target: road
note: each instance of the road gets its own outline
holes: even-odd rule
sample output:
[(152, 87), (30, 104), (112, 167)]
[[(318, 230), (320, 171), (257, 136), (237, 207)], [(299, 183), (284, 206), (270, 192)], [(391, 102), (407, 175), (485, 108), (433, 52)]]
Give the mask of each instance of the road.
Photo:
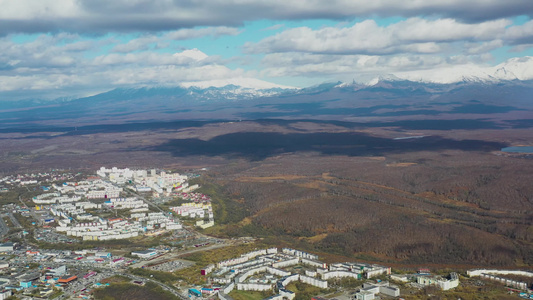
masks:
[[(22, 206), (26, 208), (35, 220), (36, 224), (40, 224), (40, 219), (32, 208), (28, 207), (24, 201), (23, 202), (20, 196), (19, 198), (20, 203), (21, 201)], [(18, 221), (17, 221), (13, 223), (20, 228), (22, 228), (22, 227)], [(12, 214), (10, 213), (11, 214), (10, 217), (12, 220), (16, 220)]]
[(175, 289), (167, 285), (155, 280), (149, 278), (141, 277), (130, 274), (120, 274), (127, 277), (133, 280), (145, 282), (143, 281), (149, 281), (159, 285), (160, 286), (165, 290), (170, 292), (176, 296), (183, 300), (191, 300), (186, 296), (185, 296), (180, 293)]
[(157, 205), (146, 199), (144, 197), (130, 189), (127, 191), (129, 192), (135, 196), (139, 199), (143, 200), (144, 202), (150, 206), (151, 206), (159, 210), (160, 212), (167, 213), (167, 212), (162, 209)]
[(142, 261), (135, 264), (130, 265), (130, 268), (141, 268), (144, 266), (162, 263), (165, 262), (175, 260), (184, 255), (202, 251), (205, 251), (229, 246), (234, 244), (227, 242), (225, 243), (215, 244), (202, 247), (194, 248), (187, 250), (175, 252), (168, 253), (158, 258), (152, 260), (146, 261)]
[(0, 218), (0, 237), (4, 238), (3, 237), (8, 234), (9, 229), (3, 218), (3, 217), (7, 215), (1, 215)]
[(8, 214), (7, 212), (7, 215), (11, 220), (14, 226), (18, 228), (22, 228), (22, 226), (19, 222), (10, 211)]

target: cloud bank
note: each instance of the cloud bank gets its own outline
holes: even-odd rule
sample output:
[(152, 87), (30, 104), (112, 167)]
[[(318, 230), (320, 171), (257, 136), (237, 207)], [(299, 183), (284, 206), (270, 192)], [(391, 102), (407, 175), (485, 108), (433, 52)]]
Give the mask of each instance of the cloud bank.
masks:
[(293, 1), (269, 0), (158, 0), (0, 0), (0, 100), (28, 98), (51, 98), (88, 95), (116, 88), (161, 85), (207, 86), (240, 83), (254, 87), (301, 86), (335, 80), (368, 82), (377, 76), (391, 73), (415, 80), (448, 81), (467, 76), (490, 78), (501, 69), (509, 70), (504, 78), (533, 79), (529, 57), (533, 55), (533, 0), (424, 0), (336, 0), (328, 1), (306, 0)]
[(54, 32), (61, 31), (81, 33), (132, 32), (141, 31), (148, 32), (174, 30), (199, 26), (241, 26), (244, 22), (264, 19), (277, 20), (330, 19), (342, 19), (399, 16), (403, 17), (424, 16), (443, 18), (452, 18), (468, 22), (477, 22), (520, 15), (533, 16), (533, 2), (529, 0), (471, 0), (467, 1), (459, 0), (406, 0), (402, 1), (392, 0), (335, 0), (327, 1), (305, 0), (294, 1), (278, 0), (161, 0), (157, 1), (145, 0), (38, 0), (0, 0), (0, 34), (19, 33)]

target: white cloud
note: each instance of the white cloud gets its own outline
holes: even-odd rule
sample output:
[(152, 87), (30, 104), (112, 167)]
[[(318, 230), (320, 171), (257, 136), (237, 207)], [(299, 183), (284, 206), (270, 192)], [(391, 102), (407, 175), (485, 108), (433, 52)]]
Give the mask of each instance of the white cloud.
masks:
[[(158, 0), (0, 0), (0, 91), (34, 91), (25, 96), (55, 97), (90, 90), (106, 90), (117, 86), (168, 85), (186, 84), (202, 86), (208, 84), (216, 85), (241, 81), (258, 86), (269, 84), (251, 77), (267, 78), (292, 76), (316, 78), (320, 81), (350, 78), (360, 79), (388, 73), (425, 74), (435, 70), (459, 70), (484, 67), (492, 61), (491, 51), (508, 45), (515, 51), (525, 51), (533, 46), (533, 20), (516, 26), (506, 16), (533, 15), (533, 0), (424, 0), (372, 0), (291, 1), (281, 0)], [(275, 34), (266, 30), (285, 30), (257, 42), (246, 44), (242, 49), (255, 55), (235, 55), (242, 37), (227, 40), (232, 48), (221, 54), (237, 56), (230, 57), (208, 56), (199, 49), (183, 49), (207, 44), (205, 40), (196, 46), (191, 39), (210, 39), (215, 44), (218, 37), (238, 35), (245, 30), (259, 30), (258, 36)], [(325, 19), (339, 20), (337, 26), (314, 29), (306, 27), (290, 28), (280, 20)], [(410, 18), (385, 26), (369, 19), (348, 26), (350, 20), (378, 16), (398, 16)], [(264, 29), (238, 27), (248, 21), (265, 19), (281, 23)], [(16, 39), (19, 32), (44, 34)], [(257, 68), (259, 59), (264, 70), (247, 70)], [(210, 50), (220, 49), (220, 44)]]
[(517, 79), (522, 80), (528, 80), (533, 79), (533, 57), (526, 57), (524, 58), (516, 58), (510, 59), (496, 66), (485, 66), (472, 63), (468, 63), (460, 65), (448, 65), (444, 64), (438, 67), (430, 69), (413, 71), (397, 72), (394, 74), (401, 78), (416, 81), (420, 81), (442, 83), (448, 83), (457, 82), (465, 79), (470, 80), (513, 80)]
[(251, 53), (293, 52), (302, 52), (324, 54), (380, 54), (411, 53), (436, 53), (447, 49), (447, 43), (458, 42), (483, 42), (506, 36), (508, 31), (507, 27), (512, 23), (508, 20), (500, 20), (490, 21), (474, 24), (466, 24), (450, 19), (427, 20), (419, 18), (412, 18), (387, 26), (378, 26), (374, 20), (367, 20), (357, 23), (350, 27), (327, 27), (316, 30), (306, 27), (300, 27), (286, 30), (280, 33), (262, 40), (256, 43), (246, 43), (245, 50)]
[(465, 49), (468, 54), (480, 54), (487, 53), (490, 51), (503, 47), (504, 45), (503, 41), (501, 39), (498, 39), (487, 42), (481, 43), (465, 43)]
[(273, 25), (263, 29), (264, 30), (266, 31), (271, 30), (277, 30), (282, 28), (285, 27), (285, 24), (277, 24)]
[(514, 26), (507, 29), (505, 36), (505, 38), (513, 44), (533, 43), (533, 20), (531, 20), (520, 26)]
[(95, 47), (95, 42), (91, 41), (77, 41), (79, 42), (75, 42), (67, 44), (62, 47), (62, 50), (67, 51), (87, 51)]
[[(457, 55), (446, 59), (434, 56), (420, 55), (384, 56), (364, 56), (358, 55), (330, 56), (307, 54), (272, 54), (267, 56), (271, 60), (276, 60), (271, 56), (288, 56), (298, 60), (297, 56), (304, 56), (303, 60), (307, 61), (307, 64), (293, 65), (291, 59), (286, 57), (280, 58), (279, 65), (286, 65), (281, 67), (266, 68), (263, 72), (265, 76), (276, 76), (280, 77), (291, 76), (313, 76), (322, 77), (328, 74), (345, 81), (351, 81), (352, 78), (361, 83), (367, 83), (376, 82), (376, 77), (386, 74), (393, 74), (400, 78), (415, 81), (442, 83), (450, 83), (465, 80), (484, 80), (488, 81), (505, 80), (533, 80), (533, 57), (512, 58), (496, 66), (487, 65), (486, 61), (492, 59), (484, 55), (474, 56)], [(331, 61), (331, 57), (338, 58)], [(320, 61), (328, 61), (326, 64)]]
[(239, 26), (248, 21), (261, 20), (342, 19), (358, 17), (421, 16), (432, 16), (465, 20), (469, 22), (477, 22), (481, 20), (490, 20), (522, 15), (533, 16), (533, 1), (527, 0), (446, 0), (402, 0), (332, 0), (328, 1), (306, 0), (295, 1), (279, 0), (182, 0), (178, 1), (168, 0), (153, 1), (145, 0), (0, 0), (0, 34), (27, 32), (40, 32), (61, 31), (90, 33), (127, 32), (141, 31), (146, 32), (156, 32), (201, 26)]
[(220, 27), (212, 27), (193, 29), (182, 29), (170, 32), (165, 34), (163, 38), (165, 39), (176, 40), (194, 39), (209, 36), (215, 38), (225, 35), (237, 35), (242, 31), (238, 29), (231, 27), (222, 26)]
[(93, 65), (98, 66), (110, 66), (114, 65), (118, 67), (121, 66), (125, 67), (129, 65), (142, 66), (159, 66), (163, 65), (190, 66), (199, 66), (209, 64), (217, 64), (217, 60), (214, 58), (210, 58), (203, 52), (197, 49), (191, 49), (176, 53), (160, 53), (147, 51), (134, 53), (126, 53), (124, 54), (114, 53), (98, 56), (92, 62)]
[(254, 78), (248, 77), (235, 77), (233, 78), (208, 80), (187, 82), (183, 82), (182, 86), (186, 87), (190, 87), (192, 86), (201, 88), (216, 87), (223, 87), (229, 85), (234, 85), (243, 87), (247, 88), (258, 89), (285, 88), (289, 88), (290, 89), (295, 88), (290, 86), (282, 85), (275, 84)]
[(158, 41), (158, 38), (155, 36), (146, 36), (142, 37), (130, 40), (126, 43), (117, 45), (110, 51), (115, 52), (125, 53), (132, 52), (142, 50), (147, 50), (149, 49), (149, 45)]
[[(251, 77), (255, 74), (237, 68), (227, 68), (218, 57), (210, 57), (198, 49), (185, 50), (175, 53), (151, 51), (141, 51), (129, 53), (109, 53), (92, 58), (86, 56), (84, 49), (99, 51), (100, 47), (107, 45), (113, 38), (88, 42), (74, 36), (53, 36), (43, 35), (30, 42), (16, 43), (9, 37), (0, 38), (0, 94), (3, 100), (7, 100), (11, 97), (20, 98), (53, 98), (65, 96), (79, 96), (88, 93), (100, 92), (119, 87), (161, 85), (176, 86), (184, 84), (202, 86), (227, 82), (234, 84), (241, 82), (252, 87), (277, 86)], [(151, 37), (144, 37), (151, 42)]]
[(411, 18), (409, 19), (392, 25), (387, 28), (401, 41), (422, 41), (420, 42), (431, 41), (438, 42), (464, 40), (476, 40), (480, 41), (489, 40), (504, 33), (506, 27), (512, 24), (510, 20), (501, 19), (472, 24), (458, 22), (456, 19), (447, 19), (427, 20), (419, 18)]
[[(399, 76), (410, 75), (409, 79), (421, 80), (426, 77), (431, 79), (438, 78), (440, 70), (452, 70), (461, 71), (466, 70), (466, 75), (472, 74), (472, 69), (486, 68), (486, 62), (491, 58), (480, 55), (460, 55), (449, 57), (443, 57), (425, 54), (406, 54), (390, 56), (374, 55), (337, 55), (298, 53), (275, 53), (266, 55), (262, 62), (265, 66), (261, 74), (266, 77), (314, 77), (319, 78), (332, 77), (338, 80), (349, 81), (353, 78), (359, 82), (367, 82), (376, 77), (385, 74), (394, 74)], [(461, 76), (461, 72), (454, 75)]]
[[(173, 40), (181, 40), (190, 38), (207, 37), (217, 38), (223, 35), (234, 35), (240, 33), (239, 29), (227, 27), (209, 27), (173, 31), (157, 34), (143, 34), (122, 44), (123, 36), (111, 34), (105, 37), (88, 37), (72, 33), (41, 34), (26, 41), (17, 41), (19, 37), (14, 35), (0, 37), (0, 73), (0, 95), (5, 96), (49, 98), (78, 95), (87, 91), (105, 91), (119, 86), (168, 85), (176, 86), (187, 80), (189, 84), (206, 80), (230, 80), (234, 78), (245, 78), (247, 73), (240, 69), (229, 69), (218, 56), (209, 56), (197, 49), (170, 52)], [(167, 49), (156, 51), (163, 46)]]
[(196, 61), (200, 61), (206, 59), (208, 56), (206, 54), (199, 50), (195, 48), (196, 49), (186, 50), (180, 53), (176, 53), (172, 56), (174, 57), (181, 58), (183, 57), (190, 58)]
[(530, 44), (524, 44), (515, 46), (508, 51), (510, 52), (522, 52), (533, 48), (533, 43), (528, 43)]
[[(513, 25), (510, 20), (503, 19), (469, 24), (450, 19), (438, 19), (428, 20), (416, 17), (385, 26), (379, 26), (374, 20), (365, 20), (348, 27), (326, 27), (314, 30), (307, 27), (292, 28), (254, 43), (247, 43), (244, 50), (250, 53), (262, 53), (266, 54), (262, 60), (263, 70), (261, 74), (267, 77), (299, 77), (334, 78), (344, 80), (351, 78), (364, 82), (373, 77), (388, 73), (404, 75), (411, 79), (428, 78), (433, 81), (438, 81), (440, 73), (447, 74), (442, 81), (452, 81), (463, 76), (475, 76), (486, 79), (492, 71), (487, 71), (494, 59), (490, 51), (507, 46), (514, 46), (513, 50), (524, 51), (533, 45), (533, 21), (520, 25)], [(530, 78), (527, 76), (516, 76), (520, 78)]]
[(137, 38), (132, 39), (125, 43), (119, 44), (112, 48), (111, 52), (127, 53), (132, 52), (149, 50), (151, 47), (154, 48), (168, 47), (170, 41), (193, 39), (208, 37), (217, 38), (224, 35), (237, 35), (242, 32), (240, 29), (222, 26), (221, 27), (212, 27), (189, 29), (183, 29), (167, 32), (161, 35), (147, 34)]
[(0, 12), (0, 18), (10, 20), (24, 20), (48, 18), (50, 17), (61, 18), (84, 15), (83, 9), (80, 6), (75, 0), (45, 0), (41, 1), (21, 0), (11, 1), (13, 0), (0, 0), (0, 6), (2, 9)]

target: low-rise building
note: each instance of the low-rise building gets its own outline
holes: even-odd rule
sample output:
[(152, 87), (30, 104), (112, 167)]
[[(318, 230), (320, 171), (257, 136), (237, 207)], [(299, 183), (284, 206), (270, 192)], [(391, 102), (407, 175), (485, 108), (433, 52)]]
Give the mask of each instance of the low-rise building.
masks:
[(65, 275), (67, 276), (63, 276), (58, 279), (58, 282), (61, 283), (69, 283), (77, 279), (77, 276), (73, 275)]
[(3, 290), (1, 291), (0, 292), (0, 300), (2, 300), (7, 299), (7, 298), (12, 296), (12, 291), (10, 290)]
[(143, 259), (148, 259), (157, 255), (157, 251), (153, 250), (141, 250), (139, 251), (135, 251), (131, 252), (132, 257), (133, 256), (136, 256)]
[(11, 242), (7, 242), (5, 243), (1, 243), (0, 246), (0, 252), (12, 252), (14, 249), (14, 244)]
[(452, 272), (448, 278), (444, 278), (440, 276), (426, 275), (420, 275), (416, 277), (417, 283), (426, 286), (433, 285), (445, 290), (453, 289), (459, 285), (459, 278), (457, 274)]

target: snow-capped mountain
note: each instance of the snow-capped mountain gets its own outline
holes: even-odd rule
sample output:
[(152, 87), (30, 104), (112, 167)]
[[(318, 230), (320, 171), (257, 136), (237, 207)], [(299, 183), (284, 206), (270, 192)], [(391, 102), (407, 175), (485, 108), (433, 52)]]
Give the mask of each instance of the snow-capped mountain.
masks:
[(529, 80), (533, 79), (533, 57), (522, 57), (512, 58), (503, 63), (496, 66), (492, 68), (492, 75), (494, 78), (506, 80)]
[(218, 102), (252, 99), (270, 96), (274, 96), (298, 89), (281, 88), (276, 86), (264, 89), (254, 88), (238, 85), (229, 84), (221, 87), (214, 86), (200, 87), (192, 85), (187, 87), (182, 86), (174, 87), (147, 87), (135, 89), (116, 89), (109, 92), (96, 95), (92, 97), (84, 98), (75, 101), (97, 101), (100, 99), (108, 100), (110, 96), (116, 101), (129, 100), (141, 98), (164, 98), (166, 102), (174, 101), (181, 102), (201, 102), (205, 101)]
[(392, 75), (383, 76), (379, 76), (368, 82), (368, 85), (375, 85), (380, 81), (405, 80), (446, 84), (466, 81), (475, 82), (496, 82), (504, 80), (533, 80), (533, 57), (529, 57), (512, 58), (498, 65), (490, 67), (480, 67), (479, 65), (469, 64), (460, 65), (449, 67), (435, 68), (428, 70), (422, 70), (399, 72)]
[(232, 86), (239, 87), (244, 90), (256, 90), (279, 89), (295, 89), (295, 87), (288, 86), (276, 84), (253, 78), (242, 77), (238, 78), (234, 78), (214, 80), (203, 81), (197, 82), (184, 82), (179, 85), (187, 88), (190, 87), (195, 87), (204, 89), (211, 88), (223, 88), (227, 86)]
[(377, 84), (381, 82), (404, 81), (402, 80), (406, 80), (401, 78), (393, 74), (388, 74), (386, 75), (380, 75), (369, 82), (368, 81), (368, 85), (372, 86)]
[[(11, 106), (5, 110), (0, 110), (0, 127), (25, 126), (48, 124), (96, 124), (188, 120), (251, 120), (275, 118), (289, 119), (347, 120), (353, 122), (383, 119), (387, 121), (417, 119), (470, 119), (473, 115), (482, 118), (494, 117), (531, 119), (530, 114), (533, 110), (531, 98), (533, 91), (533, 80), (528, 81), (503, 79), (496, 80), (485, 80), (492, 77), (461, 77), (454, 83), (441, 83), (405, 80), (399, 76), (383, 76), (372, 85), (334, 82), (301, 89), (256, 89), (233, 85), (204, 88), (190, 86), (129, 88), (120, 88), (93, 96), (71, 100), (62, 99), (44, 104), (40, 102), (21, 102), (24, 106)], [(528, 60), (524, 62), (511, 62), (494, 69), (492, 74), (514, 78), (528, 73), (518, 73), (522, 64), (532, 62)]]

